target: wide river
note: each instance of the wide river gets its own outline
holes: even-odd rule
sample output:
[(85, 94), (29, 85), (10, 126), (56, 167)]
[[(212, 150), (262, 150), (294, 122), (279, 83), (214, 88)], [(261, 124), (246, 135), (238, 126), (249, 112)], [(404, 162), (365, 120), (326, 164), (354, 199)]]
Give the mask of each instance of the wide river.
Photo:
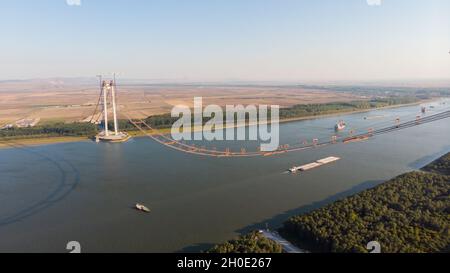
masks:
[[(137, 138), (123, 144), (110, 144), (87, 142), (58, 144), (35, 147), (6, 149), (0, 150), (0, 252), (67, 252), (66, 245), (69, 241), (80, 241), (83, 252), (177, 252), (205, 250), (213, 244), (233, 238), (239, 233), (268, 226), (277, 227), (290, 216), (310, 210), (376, 185), (399, 174), (419, 168), (450, 151), (450, 118), (432, 123), (375, 137), (368, 141), (349, 144), (339, 144), (271, 157), (247, 158), (211, 158), (181, 153), (160, 145), (147, 138)], [(341, 119), (347, 122), (349, 129), (362, 130), (366, 128), (393, 125), (396, 118), (412, 119), (421, 112), (419, 105), (281, 124), (281, 143), (297, 143), (304, 139), (322, 138), (333, 135), (335, 123)], [(339, 156), (341, 161), (294, 176), (285, 172), (288, 168), (312, 162), (327, 156)], [(429, 114), (449, 109), (450, 101), (426, 104)], [(140, 213), (132, 208), (136, 202), (141, 202), (151, 207), (151, 214)], [(221, 144), (237, 150), (242, 146), (254, 144), (234, 143)]]

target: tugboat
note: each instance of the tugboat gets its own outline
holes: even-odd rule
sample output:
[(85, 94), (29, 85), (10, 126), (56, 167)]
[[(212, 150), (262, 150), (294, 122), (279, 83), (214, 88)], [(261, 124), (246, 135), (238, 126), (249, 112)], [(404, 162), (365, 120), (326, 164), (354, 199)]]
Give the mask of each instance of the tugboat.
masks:
[(136, 204), (135, 207), (136, 209), (143, 212), (148, 213), (150, 212), (150, 209), (145, 206), (141, 204)]
[(337, 131), (341, 131), (345, 129), (346, 128), (346, 124), (345, 122), (341, 120), (341, 121), (338, 122), (335, 126), (335, 130)]

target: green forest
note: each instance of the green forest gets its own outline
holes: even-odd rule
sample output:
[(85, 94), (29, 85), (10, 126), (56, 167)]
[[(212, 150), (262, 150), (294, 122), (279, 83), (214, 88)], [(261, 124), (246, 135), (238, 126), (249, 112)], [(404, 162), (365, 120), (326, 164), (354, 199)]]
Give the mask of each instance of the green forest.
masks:
[(450, 175), (450, 153), (444, 156), (432, 163), (423, 168), (424, 171), (432, 172), (445, 175)]
[[(383, 107), (404, 104), (414, 103), (419, 101), (417, 98), (408, 96), (406, 97), (395, 97), (383, 99), (376, 99), (365, 101), (341, 102), (318, 104), (307, 104), (297, 105), (287, 108), (280, 109), (280, 119), (300, 118), (320, 115), (363, 110), (368, 110)], [(167, 128), (172, 126), (172, 124), (179, 118), (172, 118), (170, 114), (165, 114), (163, 115), (151, 116), (145, 120), (147, 124), (155, 128)], [(124, 123), (122, 127), (132, 129), (133, 125)], [(204, 118), (203, 123), (209, 122), (209, 118)], [(226, 117), (224, 115), (224, 122), (226, 121)], [(270, 108), (268, 113), (270, 116)]]
[(368, 252), (365, 248), (369, 241), (378, 241), (382, 246), (383, 252), (392, 253), (443, 252), (450, 243), (450, 224), (449, 220), (450, 206), (450, 186), (449, 177), (437, 174), (413, 172), (398, 177), (382, 185), (307, 214), (290, 218), (284, 225), (282, 232), (301, 241), (314, 245), (317, 251), (326, 252)]
[(416, 97), (397, 97), (382, 99), (375, 99), (367, 101), (340, 102), (336, 103), (316, 104), (296, 105), (292, 107), (288, 108), (280, 109), (280, 119), (287, 119), (321, 115), (326, 114), (331, 114), (343, 112), (348, 112), (373, 109), (383, 107), (404, 104), (414, 103), (418, 101)]
[[(366, 244), (372, 241), (377, 241), (381, 244), (383, 253), (427, 253), (450, 252), (450, 176), (446, 175), (450, 170), (450, 153), (422, 169), (433, 172), (417, 171), (401, 175), (385, 183), (317, 210), (288, 219), (279, 231), (286, 238), (302, 246), (307, 246), (312, 252), (336, 252), (367, 253)], [(256, 242), (248, 241), (254, 237), (245, 236), (216, 247), (212, 250), (231, 253), (249, 246), (257, 247)], [(255, 251), (266, 251), (269, 249), (265, 247)]]
[(278, 244), (273, 241), (266, 238), (262, 236), (257, 231), (238, 237), (238, 238), (219, 245), (217, 245), (207, 252), (211, 253), (282, 253), (282, 247)]
[(24, 128), (19, 128), (15, 127), (8, 129), (0, 130), (0, 139), (14, 139), (23, 138), (46, 137), (73, 136), (79, 136), (92, 137), (96, 135), (98, 131), (97, 126), (93, 124), (89, 123), (52, 123), (54, 124), (40, 125), (34, 127)]

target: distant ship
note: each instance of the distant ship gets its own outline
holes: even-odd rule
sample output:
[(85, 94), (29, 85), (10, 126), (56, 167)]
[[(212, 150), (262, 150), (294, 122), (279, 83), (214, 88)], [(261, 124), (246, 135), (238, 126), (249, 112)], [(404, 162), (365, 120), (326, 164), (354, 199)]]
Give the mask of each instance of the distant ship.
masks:
[(147, 213), (151, 212), (150, 211), (150, 209), (145, 206), (141, 204), (136, 204), (135, 206), (137, 210)]
[(346, 123), (343, 121), (339, 121), (335, 126), (335, 130), (337, 131), (341, 131), (345, 129), (346, 127)]

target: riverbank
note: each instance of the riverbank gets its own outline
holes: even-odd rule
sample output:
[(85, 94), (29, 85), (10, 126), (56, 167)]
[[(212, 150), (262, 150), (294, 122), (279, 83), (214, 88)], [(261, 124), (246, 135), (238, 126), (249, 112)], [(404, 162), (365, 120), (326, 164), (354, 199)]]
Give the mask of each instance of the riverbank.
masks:
[[(375, 241), (380, 244), (382, 253), (437, 253), (449, 251), (450, 239), (448, 235), (448, 201), (450, 189), (450, 152), (418, 170), (403, 174), (372, 188), (335, 202), (307, 213), (292, 217), (286, 220), (278, 231), (292, 243), (313, 252), (326, 252), (345, 253), (352, 252), (365, 253), (369, 251), (366, 247), (369, 242)], [(209, 251), (220, 253), (240, 253), (239, 249), (248, 249), (248, 246), (254, 246), (255, 242), (236, 239), (214, 247)], [(256, 252), (269, 252), (274, 247), (267, 248), (263, 245), (257, 247)]]
[[(4, 140), (0, 139), (0, 149), (11, 148), (16, 144), (24, 146), (35, 146), (52, 144), (87, 141), (90, 141), (90, 138), (86, 137), (44, 137), (22, 138), (10, 139)], [(405, 107), (418, 105), (435, 101), (435, 99), (431, 100), (422, 100), (418, 102), (380, 107), (371, 109), (351, 110), (335, 111), (337, 112), (331, 113), (292, 118), (288, 118), (280, 120), (280, 123), (287, 123), (308, 120), (318, 119), (331, 117), (335, 117), (343, 115), (362, 113), (380, 110)], [(161, 128), (163, 129), (151, 130), (146, 130), (146, 133), (139, 130), (126, 132), (133, 137), (144, 137), (148, 134), (154, 135), (165, 134), (171, 134), (171, 128)], [(216, 130), (224, 130), (230, 128), (236, 128), (240, 126), (236, 125), (232, 126), (224, 126), (216, 128)], [(195, 132), (204, 129), (201, 127), (194, 127), (191, 132)], [(257, 124), (247, 124), (244, 126), (253, 126)]]
[(403, 107), (416, 106), (426, 103), (430, 103), (435, 101), (437, 100), (433, 100), (429, 99), (431, 100), (422, 100), (418, 102), (411, 103), (405, 104), (393, 105), (381, 107), (370, 109), (366, 109), (346, 111), (341, 111), (333, 113), (317, 115), (313, 116), (300, 117), (296, 118), (292, 118), (280, 120), (280, 123), (286, 123), (299, 121), (306, 120), (318, 119), (322, 118), (335, 117), (343, 115), (354, 114), (363, 113), (367, 113), (372, 111), (383, 110), (399, 108)]
[[(280, 119), (279, 124), (301, 121), (318, 119), (332, 117), (337, 117), (343, 115), (371, 112), (371, 111), (392, 109), (397, 108), (413, 106), (419, 105), (425, 103), (429, 103), (437, 100), (422, 100), (418, 102), (403, 104), (393, 105), (375, 108), (371, 109), (351, 110), (336, 111), (336, 112), (324, 114), (307, 116), (301, 117)], [(253, 126), (259, 125), (270, 124), (270, 120), (269, 122), (263, 123), (239, 125), (235, 124), (231, 126), (227, 126), (226, 124), (217, 127), (216, 130), (225, 130), (231, 128), (235, 128)], [(171, 134), (171, 128), (164, 128), (162, 129), (158, 129), (151, 131), (146, 131), (147, 133), (155, 135), (160, 134)], [(130, 135), (137, 137), (143, 137), (147, 135), (140, 131), (130, 131)], [(204, 129), (201, 127), (194, 127), (190, 130), (193, 132), (197, 132)]]
[(90, 141), (90, 139), (86, 137), (45, 137), (39, 138), (26, 138), (22, 139), (4, 140), (0, 140), (0, 149), (5, 149), (14, 148), (18, 146), (37, 146), (53, 144), (75, 142)]
[(280, 229), (280, 233), (297, 245), (304, 245), (314, 252), (353, 253), (368, 253), (367, 245), (374, 240), (381, 246), (382, 253), (435, 253), (448, 252), (450, 243), (448, 216), (448, 204), (450, 188), (449, 170), (450, 152), (419, 170), (406, 173), (398, 176), (373, 188), (335, 202), (329, 205), (305, 214), (292, 217), (286, 221)]
[[(0, 247), (0, 251), (13, 251), (58, 252), (67, 242), (66, 238), (76, 237), (88, 242), (85, 248), (86, 253), (104, 251), (146, 253), (151, 252), (180, 253), (205, 251), (213, 244), (224, 242), (240, 234), (268, 227), (272, 229), (280, 227), (287, 218), (318, 208), (376, 185), (413, 169), (418, 169), (441, 155), (448, 148), (450, 131), (448, 120), (441, 120), (434, 123), (376, 137), (367, 142), (348, 145), (341, 144), (294, 153), (289, 156), (264, 157), (249, 159), (206, 158), (169, 150), (149, 138), (135, 139), (121, 145), (89, 142), (49, 145), (37, 148), (0, 150), (0, 170), (2, 174), (4, 197), (2, 222), (12, 219), (2, 230), (4, 239)], [(331, 118), (281, 125), (281, 131), (284, 136), (295, 136), (300, 131), (306, 139), (321, 138), (333, 132), (333, 128), (327, 127), (337, 119)], [(330, 155), (339, 156), (344, 160), (319, 170), (297, 175), (284, 173), (287, 168), (316, 160)], [(374, 116), (380, 113), (376, 111), (368, 114), (349, 115), (342, 118), (359, 128), (368, 123), (363, 116)], [(137, 202), (147, 204), (153, 212), (150, 217), (141, 217), (129, 208)], [(413, 106), (397, 110), (387, 110), (387, 115), (415, 116), (419, 108)], [(54, 227), (55, 240), (49, 242), (35, 234), (48, 232), (47, 226), (42, 224), (42, 219)], [(52, 196), (52, 206), (43, 208), (34, 214), (23, 216), (22, 211), (35, 210), (34, 204), (45, 204), (48, 196)], [(238, 142), (227, 145), (235, 151), (254, 144), (250, 142)], [(73, 230), (73, 221), (87, 223), (86, 228)], [(65, 197), (61, 200), (52, 193), (61, 188)], [(79, 182), (68, 195), (64, 193), (79, 177)], [(199, 147), (212, 145), (205, 141), (194, 143)], [(29, 241), (35, 240), (34, 249), (29, 249)], [(285, 139), (280, 143), (290, 143), (292, 139)], [(92, 230), (102, 230), (101, 236)], [(102, 214), (92, 211), (94, 206)], [(150, 180), (147, 174), (154, 174)], [(158, 230), (148, 234), (148, 230)]]

